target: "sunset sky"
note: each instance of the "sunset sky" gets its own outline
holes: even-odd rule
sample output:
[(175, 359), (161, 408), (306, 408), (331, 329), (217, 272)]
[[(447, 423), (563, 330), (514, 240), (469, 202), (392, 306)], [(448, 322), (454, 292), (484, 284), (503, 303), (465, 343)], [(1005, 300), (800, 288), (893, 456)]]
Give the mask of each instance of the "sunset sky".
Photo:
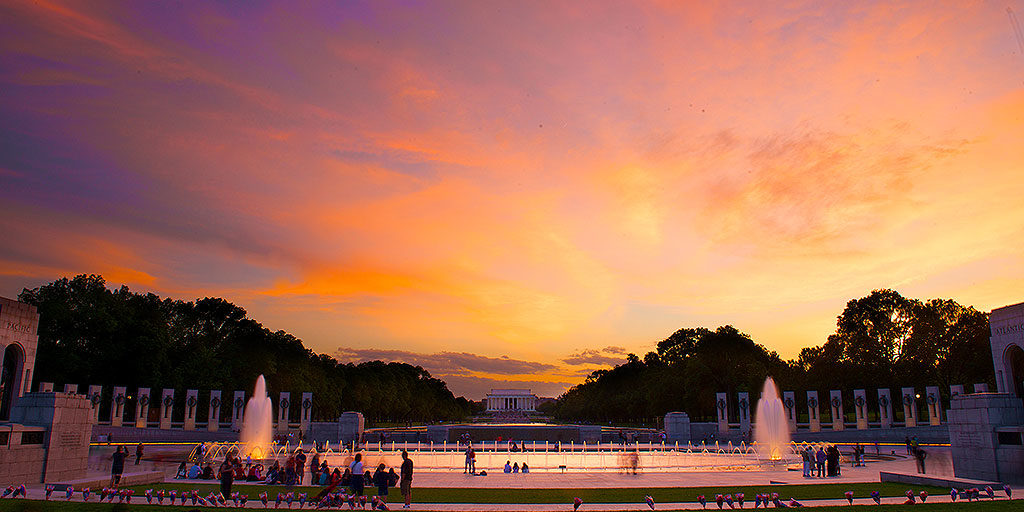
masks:
[(1024, 0), (993, 2), (504, 2), (330, 2), (308, 9), (303, 2), (68, 2), (0, 0), (0, 296), (78, 273), (101, 273), (109, 284), (184, 299), (218, 295), (238, 304), (270, 329), (291, 331), (309, 347), (345, 360), (388, 359), (421, 364), (461, 394), (480, 399), (490, 387), (531, 387), (540, 395), (554, 396), (593, 370), (646, 352), (678, 328), (731, 324), (787, 358), (825, 340), (847, 301), (883, 287), (917, 298), (951, 298), (984, 311), (1024, 300), (1024, 40), (1012, 20), (1024, 14)]

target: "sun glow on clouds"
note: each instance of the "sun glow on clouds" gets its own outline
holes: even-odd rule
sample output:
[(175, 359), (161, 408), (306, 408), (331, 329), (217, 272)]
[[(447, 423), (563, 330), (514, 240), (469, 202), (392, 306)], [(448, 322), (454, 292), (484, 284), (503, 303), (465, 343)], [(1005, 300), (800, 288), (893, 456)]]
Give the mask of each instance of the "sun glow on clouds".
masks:
[(641, 354), (679, 327), (731, 323), (786, 356), (823, 341), (846, 301), (885, 286), (917, 297), (949, 297), (984, 310), (1018, 301), (1024, 270), (1019, 244), (1024, 217), (1024, 62), (1001, 4), (936, 5), (925, 2), (771, 5), (690, 3), (600, 4), (468, 3), (442, 10), (372, 2), (306, 7), (134, 4), (0, 3), (0, 49), (7, 58), (0, 74), (0, 226), (9, 242), (0, 246), (0, 283), (4, 296), (72, 272), (102, 272), (109, 281), (186, 298), (218, 294), (241, 304), (267, 326), (288, 330), (322, 353), (350, 346), (354, 360), (381, 349), (435, 364), (453, 353), (543, 363), (513, 375), (480, 368), (446, 374), (472, 397), (504, 382), (546, 382), (557, 388), (622, 355), (600, 351), (606, 345)]

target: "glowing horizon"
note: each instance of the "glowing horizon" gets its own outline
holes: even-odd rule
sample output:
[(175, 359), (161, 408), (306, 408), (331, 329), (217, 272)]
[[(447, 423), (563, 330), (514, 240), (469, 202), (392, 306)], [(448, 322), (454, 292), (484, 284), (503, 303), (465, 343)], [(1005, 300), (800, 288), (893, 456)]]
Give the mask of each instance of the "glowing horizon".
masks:
[(293, 333), (316, 351), (353, 359), (375, 356), (417, 360), (460, 393), (479, 399), (490, 387), (530, 387), (547, 396), (632, 352), (641, 356), (678, 328), (731, 324), (787, 358), (826, 339), (847, 301), (884, 287), (914, 298), (949, 298), (984, 311), (1024, 300), (1024, 201), (1024, 47), (1006, 9), (1024, 13), (1020, 0), (937, 5), (925, 2), (766, 5), (682, 3), (456, 3), (415, 6), (375, 2), (319, 6), (122, 4), (0, 1), (0, 43), (3, 53), (0, 142), (0, 296), (78, 273), (100, 273), (111, 283), (182, 299), (219, 295), (243, 307), (263, 325)]

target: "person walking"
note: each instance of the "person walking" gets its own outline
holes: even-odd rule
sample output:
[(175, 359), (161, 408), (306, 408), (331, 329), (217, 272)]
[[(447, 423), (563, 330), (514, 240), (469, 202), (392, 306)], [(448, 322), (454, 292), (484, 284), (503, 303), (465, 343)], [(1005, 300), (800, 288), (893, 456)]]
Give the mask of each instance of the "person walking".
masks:
[(925, 474), (925, 460), (927, 456), (927, 452), (923, 449), (918, 446), (915, 450), (914, 456), (916, 460), (918, 473)]
[(354, 460), (349, 467), (351, 473), (350, 482), (350, 486), (352, 493), (358, 496), (362, 496), (364, 493), (364, 484), (363, 471), (362, 454), (358, 453), (354, 456)]
[(234, 459), (232, 455), (228, 455), (219, 468), (220, 492), (223, 499), (228, 500), (231, 494), (231, 488), (233, 483), (235, 470), (234, 463)]
[(112, 461), (110, 487), (118, 488), (118, 487), (124, 471), (124, 463), (127, 456), (127, 452), (122, 450), (123, 446), (118, 446), (116, 450), (111, 457)]
[(135, 453), (136, 457), (134, 464), (135, 465), (139, 465), (141, 460), (143, 456), (144, 448), (142, 443), (140, 442), (136, 447)]
[(409, 509), (411, 505), (411, 487), (413, 475), (413, 463), (409, 457), (407, 452), (403, 449), (401, 456), (403, 461), (400, 470), (400, 490), (404, 500), (403, 509)]

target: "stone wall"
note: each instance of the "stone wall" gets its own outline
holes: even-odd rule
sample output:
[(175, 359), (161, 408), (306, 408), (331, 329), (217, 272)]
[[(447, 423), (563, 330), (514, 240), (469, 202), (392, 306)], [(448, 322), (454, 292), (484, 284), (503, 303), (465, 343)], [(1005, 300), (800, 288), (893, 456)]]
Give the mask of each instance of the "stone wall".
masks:
[(91, 435), (91, 403), (82, 395), (53, 392), (25, 393), (12, 411), (12, 421), (19, 424), (44, 428), (43, 443), (44, 452), (42, 477), (49, 481), (77, 478), (84, 474), (86, 469)]
[(45, 460), (45, 448), (41, 441), (45, 439), (45, 429), (40, 427), (30, 427), (8, 423), (0, 426), (0, 441), (5, 441), (0, 448), (0, 482), (6, 482), (6, 485), (37, 484), (43, 480)]
[(981, 393), (958, 396), (952, 402), (952, 407), (948, 412), (951, 449), (955, 477), (1017, 484), (1024, 484), (1024, 446), (1022, 438), (1024, 427), (1024, 403), (1017, 397), (1007, 393)]

